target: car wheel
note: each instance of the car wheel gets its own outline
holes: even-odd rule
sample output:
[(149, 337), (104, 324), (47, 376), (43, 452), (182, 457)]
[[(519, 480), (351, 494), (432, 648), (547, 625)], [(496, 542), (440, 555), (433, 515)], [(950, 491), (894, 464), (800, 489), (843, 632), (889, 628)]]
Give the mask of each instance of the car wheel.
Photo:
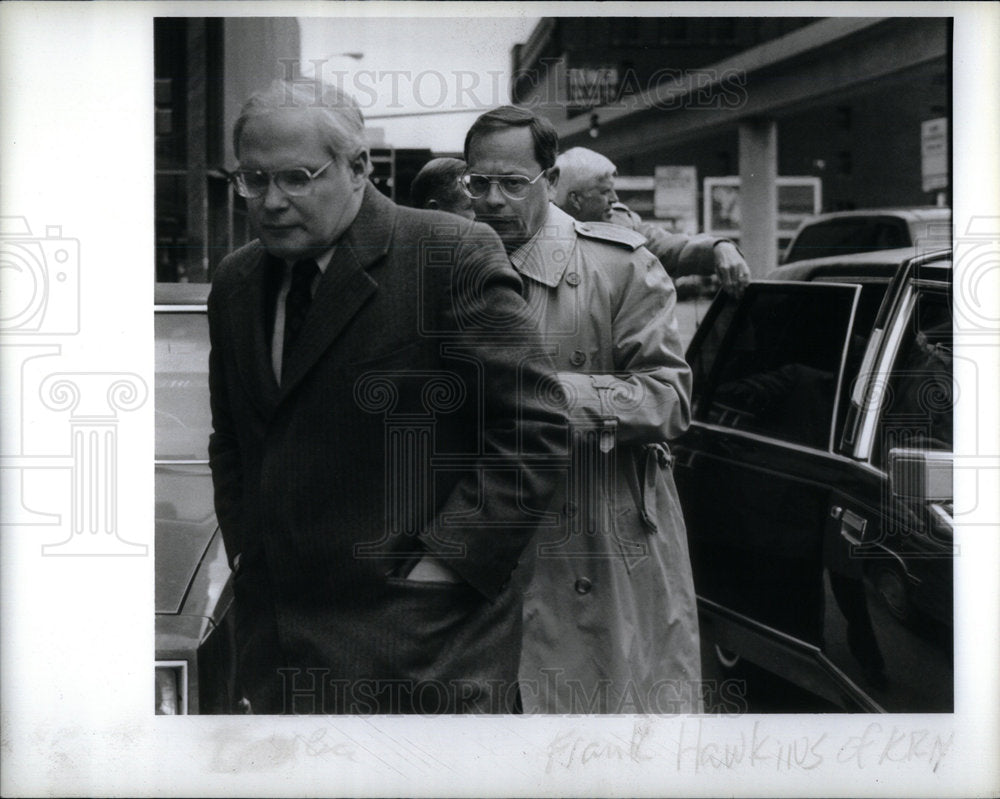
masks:
[(908, 592), (908, 588), (905, 576), (898, 566), (885, 564), (877, 567), (874, 576), (874, 586), (879, 597), (892, 616), (898, 621), (902, 623), (909, 621), (912, 613)]
[(741, 657), (738, 653), (715, 644), (714, 647), (715, 656), (720, 665), (726, 669), (733, 669), (740, 663)]

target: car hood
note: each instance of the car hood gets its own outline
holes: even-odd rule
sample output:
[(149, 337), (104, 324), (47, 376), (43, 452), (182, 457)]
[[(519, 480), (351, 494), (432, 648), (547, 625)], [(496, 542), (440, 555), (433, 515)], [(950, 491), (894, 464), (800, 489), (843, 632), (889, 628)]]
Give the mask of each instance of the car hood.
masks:
[[(157, 613), (175, 614), (182, 612), (205, 613), (203, 608), (184, 608), (200, 568), (220, 571), (218, 560), (222, 549), (219, 545), (210, 472), (206, 464), (157, 464), (156, 469), (155, 554), (155, 608)], [(198, 597), (191, 596), (188, 604), (205, 605)], [(223, 582), (229, 569), (224, 569), (226, 574), (219, 575)], [(222, 568), (226, 562), (222, 554)]]

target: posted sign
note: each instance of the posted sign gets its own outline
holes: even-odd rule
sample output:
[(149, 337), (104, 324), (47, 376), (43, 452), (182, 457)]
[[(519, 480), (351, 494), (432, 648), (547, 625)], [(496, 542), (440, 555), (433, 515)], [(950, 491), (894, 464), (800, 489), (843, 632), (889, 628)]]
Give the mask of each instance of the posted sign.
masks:
[(949, 180), (948, 145), (948, 118), (939, 118), (925, 121), (921, 123), (921, 147), (922, 191), (927, 192), (948, 188)]
[(657, 219), (670, 220), (673, 230), (691, 235), (697, 232), (698, 226), (697, 214), (698, 188), (696, 167), (691, 166), (655, 166), (654, 214)]

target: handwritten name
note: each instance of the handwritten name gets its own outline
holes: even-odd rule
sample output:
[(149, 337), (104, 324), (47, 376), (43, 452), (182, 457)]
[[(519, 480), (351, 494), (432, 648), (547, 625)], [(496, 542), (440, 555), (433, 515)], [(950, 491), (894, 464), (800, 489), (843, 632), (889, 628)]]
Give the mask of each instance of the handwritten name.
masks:
[(793, 735), (776, 734), (769, 729), (766, 722), (754, 721), (752, 727), (719, 738), (703, 720), (681, 722), (676, 741), (655, 743), (651, 719), (633, 724), (631, 736), (589, 735), (577, 730), (562, 732), (551, 741), (545, 751), (547, 758), (546, 773), (577, 768), (607, 761), (645, 763), (651, 761), (662, 762), (663, 753), (671, 752), (676, 770), (698, 773), (724, 770), (767, 769), (779, 772), (810, 772), (823, 766), (867, 768), (896, 764), (924, 765), (936, 773), (954, 745), (954, 731), (943, 733), (925, 728), (909, 728), (877, 722), (868, 723), (855, 734), (825, 732)]
[(626, 742), (619, 739), (601, 738), (588, 738), (572, 730), (559, 734), (547, 747), (547, 760), (546, 773), (551, 773), (557, 768), (568, 770), (578, 765), (585, 765), (594, 761), (621, 761), (644, 762), (654, 758), (642, 749), (651, 732), (651, 725), (649, 721), (634, 724), (630, 740)]
[(706, 741), (703, 736), (703, 723), (698, 721), (693, 736), (688, 725), (682, 722), (678, 744), (676, 766), (679, 771), (693, 764), (695, 773), (707, 769), (733, 769), (746, 763), (751, 767), (772, 766), (777, 770), (801, 769), (808, 771), (819, 767), (825, 761), (822, 752), (828, 736), (825, 732), (817, 737), (803, 735), (788, 739), (764, 733), (760, 722), (754, 722), (750, 736), (740, 732), (739, 739), (722, 742)]

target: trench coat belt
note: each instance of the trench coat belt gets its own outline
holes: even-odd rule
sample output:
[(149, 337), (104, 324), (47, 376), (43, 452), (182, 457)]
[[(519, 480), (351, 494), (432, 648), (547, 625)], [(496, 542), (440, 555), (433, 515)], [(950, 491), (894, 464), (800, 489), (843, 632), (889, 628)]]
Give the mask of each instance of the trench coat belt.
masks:
[(640, 494), (641, 505), (639, 509), (640, 516), (650, 533), (655, 533), (659, 531), (657, 519), (657, 480), (661, 469), (671, 468), (673, 461), (673, 457), (668, 445), (664, 442), (651, 443), (644, 446), (643, 473)]

